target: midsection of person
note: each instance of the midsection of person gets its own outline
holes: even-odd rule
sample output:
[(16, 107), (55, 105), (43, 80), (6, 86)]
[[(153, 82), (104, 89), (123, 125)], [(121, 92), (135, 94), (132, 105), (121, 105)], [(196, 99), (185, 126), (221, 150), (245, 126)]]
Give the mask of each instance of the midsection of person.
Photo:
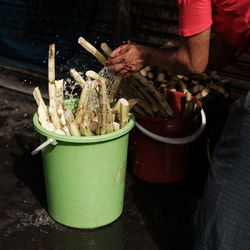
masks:
[(250, 54), (250, 0), (214, 0), (213, 8), (212, 12), (213, 12), (213, 26), (214, 31), (220, 35), (233, 46), (238, 48), (242, 51), (246, 52)]
[(178, 0), (179, 10), (179, 34), (185, 37), (194, 35), (199, 33), (205, 30), (212, 25), (212, 27), (217, 34), (224, 38), (227, 42), (245, 52), (250, 53), (250, 0), (199, 0), (201, 1), (193, 0)]

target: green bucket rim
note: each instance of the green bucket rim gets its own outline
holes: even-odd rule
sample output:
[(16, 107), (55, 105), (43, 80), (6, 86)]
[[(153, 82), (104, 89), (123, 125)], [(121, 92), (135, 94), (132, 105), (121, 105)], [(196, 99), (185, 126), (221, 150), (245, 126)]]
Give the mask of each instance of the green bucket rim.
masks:
[[(117, 131), (110, 133), (102, 135), (92, 136), (73, 136), (61, 135), (47, 130), (41, 126), (38, 120), (38, 116), (37, 111), (33, 116), (33, 123), (36, 131), (40, 133), (40, 134), (49, 138), (55, 139), (57, 141), (61, 141), (75, 143), (93, 143), (106, 141), (114, 139), (122, 136), (127, 133), (134, 127), (135, 123), (135, 118), (133, 113), (131, 113), (131, 116), (127, 125)], [(66, 104), (70, 104), (75, 102), (79, 100), (77, 99), (71, 99), (63, 101)]]

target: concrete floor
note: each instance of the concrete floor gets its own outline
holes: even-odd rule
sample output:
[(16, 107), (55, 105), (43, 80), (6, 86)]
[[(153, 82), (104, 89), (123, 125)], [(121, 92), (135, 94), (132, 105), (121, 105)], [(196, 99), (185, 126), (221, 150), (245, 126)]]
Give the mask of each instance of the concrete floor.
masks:
[[(36, 109), (36, 105), (31, 95), (29, 95), (38, 82), (34, 78), (29, 86), (25, 85), (23, 80), (1, 71), (0, 81), (10, 84), (15, 91), (0, 86), (0, 128), (1, 155), (0, 160), (0, 249), (12, 250), (19, 249), (55, 250), (62, 249), (76, 250), (80, 249), (113, 250), (154, 250), (158, 249), (175, 250), (184, 250), (192, 249), (193, 235), (194, 235), (193, 218), (197, 200), (197, 194), (193, 180), (189, 175), (178, 183), (161, 185), (146, 183), (136, 178), (128, 165), (126, 180), (124, 211), (120, 217), (113, 223), (104, 227), (92, 230), (76, 229), (66, 227), (59, 224), (50, 217), (46, 208), (46, 201), (41, 154), (31, 156), (30, 152), (39, 145), (39, 137), (32, 124), (32, 117)], [(46, 90), (47, 84), (44, 80), (45, 85), (39, 85)]]

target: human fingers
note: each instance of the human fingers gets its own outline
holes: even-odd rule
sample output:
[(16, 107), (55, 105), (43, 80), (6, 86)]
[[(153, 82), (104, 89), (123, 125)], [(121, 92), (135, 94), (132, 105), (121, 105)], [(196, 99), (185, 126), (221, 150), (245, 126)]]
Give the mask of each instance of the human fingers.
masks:
[(118, 56), (123, 52), (127, 50), (129, 46), (129, 44), (123, 44), (125, 45), (121, 45), (110, 54), (110, 58), (113, 58)]
[(107, 66), (114, 65), (118, 64), (122, 62), (122, 58), (120, 55), (119, 57), (111, 58), (105, 62), (106, 67)]

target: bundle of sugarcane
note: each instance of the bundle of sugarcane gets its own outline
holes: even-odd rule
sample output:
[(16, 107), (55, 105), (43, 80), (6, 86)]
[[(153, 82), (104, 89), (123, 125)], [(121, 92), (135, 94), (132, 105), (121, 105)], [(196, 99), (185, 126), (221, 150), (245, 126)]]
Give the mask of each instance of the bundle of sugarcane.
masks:
[(46, 106), (38, 87), (34, 89), (33, 95), (38, 106), (38, 119), (42, 127), (52, 132), (69, 136), (88, 136), (101, 135), (114, 132), (124, 127), (128, 123), (130, 116), (129, 110), (138, 102), (133, 99), (128, 101), (121, 97), (112, 109), (110, 105), (111, 102), (108, 95), (107, 88), (107, 79), (106, 79), (95, 72), (90, 70), (86, 72), (86, 78), (84, 79), (81, 74), (74, 69), (70, 69), (70, 74), (74, 79), (82, 88), (80, 97), (76, 108), (76, 112), (71, 108), (64, 105), (64, 80), (55, 80), (55, 45), (51, 44), (49, 47), (48, 68), (48, 80), (49, 102), (49, 107)]
[[(209, 95), (221, 95), (228, 99), (229, 95), (229, 91), (228, 91), (230, 84), (230, 79), (222, 77), (215, 71), (207, 70), (200, 75), (180, 75), (170, 72), (159, 69), (161, 68), (148, 66), (140, 71), (140, 74), (153, 82), (157, 89), (158, 89), (163, 93), (168, 90), (173, 91), (180, 91), (186, 93), (187, 91), (191, 93), (191, 95), (195, 97), (200, 100), (204, 98)], [(167, 48), (178, 47), (178, 45), (172, 41), (168, 41), (161, 47)]]

